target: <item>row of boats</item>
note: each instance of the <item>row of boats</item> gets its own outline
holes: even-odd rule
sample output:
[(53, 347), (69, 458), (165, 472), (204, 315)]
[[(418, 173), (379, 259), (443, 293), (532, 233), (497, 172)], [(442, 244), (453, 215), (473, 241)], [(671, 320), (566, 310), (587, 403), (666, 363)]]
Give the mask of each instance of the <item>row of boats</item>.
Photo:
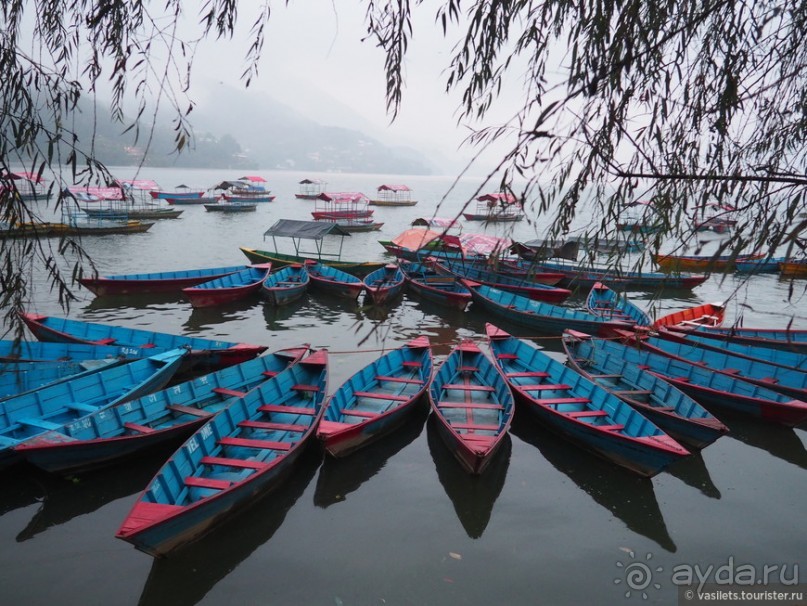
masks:
[(486, 353), (475, 339), (459, 342), (439, 365), (435, 365), (429, 341), (424, 335), (386, 353), (354, 374), (328, 396), (328, 352), (303, 345), (265, 354), (267, 347), (186, 337), (30, 314), (22, 318), (40, 342), (4, 343), (0, 351), (5, 376), (18, 364), (18, 378), (42, 364), (36, 383), (8, 384), (0, 402), (0, 460), (6, 466), (23, 459), (50, 471), (66, 474), (110, 464), (165, 442), (185, 440), (144, 489), (116, 535), (148, 553), (162, 557), (202, 536), (209, 528), (288, 476), (306, 444), (317, 440), (331, 456), (343, 457), (396, 429), (424, 396), (428, 399), (440, 435), (463, 468), (474, 475), (484, 473), (498, 454), (519, 403), (526, 412), (579, 445), (641, 475), (650, 476), (720, 438), (729, 428), (710, 411), (740, 414), (790, 427), (807, 421), (807, 331), (722, 328), (723, 308), (706, 304), (649, 322), (627, 299), (599, 283), (587, 297), (588, 313), (614, 322), (602, 336), (560, 325), (554, 329), (562, 338), (567, 363), (556, 360), (530, 342), (511, 335), (492, 323), (486, 324)]

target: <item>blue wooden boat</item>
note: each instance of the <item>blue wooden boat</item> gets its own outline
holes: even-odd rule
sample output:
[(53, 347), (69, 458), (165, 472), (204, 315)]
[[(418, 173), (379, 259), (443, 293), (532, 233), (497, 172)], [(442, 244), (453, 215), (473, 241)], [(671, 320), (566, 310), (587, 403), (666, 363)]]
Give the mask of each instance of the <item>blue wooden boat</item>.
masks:
[(148, 294), (178, 292), (185, 288), (240, 271), (248, 266), (241, 265), (172, 271), (87, 277), (80, 278), (79, 282), (86, 288), (98, 296), (113, 295)]
[(310, 279), (310, 287), (325, 293), (341, 297), (356, 300), (364, 289), (363, 281), (355, 276), (339, 269), (325, 264), (313, 261), (306, 261), (306, 266)]
[(657, 474), (672, 463), (690, 454), (687, 450), (641, 413), (622, 400), (572, 369), (547, 355), (533, 345), (512, 336), (492, 324), (486, 324), (486, 330), (494, 360), (516, 396), (539, 421), (583, 447), (640, 475), (650, 477)]
[(103, 358), (98, 360), (19, 362), (0, 362), (0, 400), (42, 387), (57, 381), (68, 380), (83, 373), (94, 372), (112, 365), (124, 363), (124, 358)]
[(762, 361), (789, 369), (798, 370), (802, 372), (807, 372), (807, 353), (799, 353), (785, 350), (714, 339), (704, 337), (694, 331), (680, 332), (663, 327), (659, 327), (656, 334), (662, 338), (703, 348), (714, 351), (729, 353), (733, 355)]
[(670, 329), (683, 334), (693, 334), (701, 337), (723, 342), (729, 342), (760, 347), (764, 347), (802, 353), (807, 353), (807, 330), (793, 329), (778, 329), (758, 328), (679, 325), (669, 327)]
[(528, 274), (518, 277), (481, 268), (475, 265), (462, 262), (456, 263), (445, 263), (438, 261), (434, 261), (434, 265), (439, 273), (469, 280), (523, 296), (533, 300), (555, 303), (560, 303), (567, 299), (571, 294), (570, 290), (544, 284), (531, 279)]
[(779, 270), (779, 264), (783, 262), (787, 261), (787, 257), (765, 257), (765, 258), (735, 261), (735, 271), (739, 273), (777, 273)]
[(402, 292), (405, 282), (405, 278), (403, 273), (397, 264), (388, 264), (374, 271), (365, 276), (363, 281), (367, 295), (374, 304), (385, 304), (392, 300)]
[(640, 289), (655, 290), (659, 288), (674, 289), (692, 289), (706, 281), (708, 276), (702, 274), (651, 272), (622, 269), (600, 265), (574, 264), (546, 261), (526, 261), (522, 260), (516, 263), (508, 262), (503, 263), (501, 268), (519, 272), (528, 271), (553, 271), (564, 275), (563, 285), (572, 288), (591, 288), (597, 281), (622, 289)]
[(434, 269), (424, 264), (405, 261), (399, 261), (399, 265), (404, 275), (408, 290), (425, 300), (464, 311), (471, 302), (471, 293), (461, 282), (457, 277), (438, 274)]
[(585, 377), (634, 407), (666, 433), (690, 449), (702, 449), (727, 432), (728, 428), (692, 398), (666, 381), (644, 371), (639, 367), (615, 355), (593, 347), (588, 335), (566, 330), (563, 336), (563, 345), (568, 364)]
[(728, 352), (722, 352), (700, 348), (694, 345), (672, 341), (646, 334), (620, 331), (620, 335), (627, 344), (691, 364), (707, 367), (714, 372), (738, 378), (789, 396), (807, 403), (807, 373), (742, 356), (736, 356)]
[(263, 346), (182, 336), (130, 328), (120, 326), (86, 322), (30, 313), (22, 313), (21, 318), (36, 338), (42, 341), (92, 344), (99, 345), (111, 345), (138, 352), (145, 350), (154, 353), (163, 352), (180, 347), (189, 348), (190, 352), (183, 363), (182, 372), (193, 370), (207, 371), (232, 365), (251, 359), (265, 351), (267, 347)]
[(543, 332), (560, 335), (565, 328), (573, 328), (582, 332), (607, 335), (613, 330), (619, 328), (628, 329), (632, 324), (624, 321), (610, 320), (585, 312), (532, 300), (522, 296), (466, 280), (461, 281), (471, 292), (474, 304), (506, 320), (536, 329)]
[(158, 472), (139, 497), (115, 536), (134, 544), (138, 549), (155, 556), (164, 556), (199, 537), (240, 508), (247, 506), (258, 496), (276, 487), (291, 473), (298, 458), (315, 434), (324, 410), (324, 400), (327, 389), (327, 351), (321, 350), (295, 364), (229, 405), (225, 414), (217, 415), (199, 429), (178, 449)]
[(463, 340), (454, 348), (436, 371), (429, 389), (430, 404), (440, 436), (458, 461), (470, 474), (481, 474), (488, 467), (503, 443), (513, 418), (515, 408), (513, 396), (507, 383), (494, 365), (472, 340)]
[(232, 399), (240, 397), (303, 358), (310, 350), (307, 345), (277, 351), (170, 387), (120, 405), (105, 409), (66, 425), (59, 431), (47, 431), (16, 447), (16, 451), (30, 463), (47, 471), (59, 473), (73, 473), (112, 464), (141, 453), (147, 449), (186, 438), (200, 426), (229, 405)]
[(431, 347), (427, 337), (421, 336), (373, 361), (346, 380), (329, 399), (317, 435), (326, 451), (334, 457), (344, 457), (371, 442), (384, 437), (406, 420), (428, 387), (432, 371)]
[(113, 366), (96, 372), (82, 374), (69, 381), (60, 381), (5, 400), (0, 405), (0, 467), (13, 462), (20, 457), (13, 451), (14, 447), (46, 431), (55, 430), (97, 411), (148, 394), (165, 386), (178, 370), (187, 350), (176, 349), (147, 358)]
[(728, 410), (770, 422), (793, 427), (807, 420), (807, 403), (793, 399), (771, 389), (754, 384), (728, 374), (716, 372), (711, 368), (682, 361), (644, 349), (640, 349), (605, 339), (592, 339), (592, 346), (623, 359), (628, 362), (641, 366), (644, 371), (663, 379), (686, 393), (705, 406)]
[(193, 307), (198, 308), (209, 307), (231, 303), (245, 298), (257, 292), (271, 270), (271, 263), (266, 263), (249, 266), (239, 271), (182, 290), (183, 295), (188, 299)]
[(303, 264), (293, 264), (284, 267), (268, 275), (261, 284), (260, 289), (261, 296), (270, 304), (278, 306), (289, 304), (301, 298), (306, 292), (310, 279), (309, 273)]
[(623, 321), (633, 323), (640, 326), (649, 326), (653, 323), (646, 313), (630, 301), (625, 294), (620, 294), (598, 281), (592, 287), (586, 299), (586, 307), (589, 312), (595, 315), (606, 319)]
[(93, 345), (81, 343), (59, 343), (55, 342), (0, 340), (0, 362), (47, 362), (95, 360), (113, 358), (135, 359), (145, 357), (155, 352), (145, 349), (133, 349), (112, 345)]
[(252, 212), (257, 210), (257, 205), (255, 202), (237, 201), (231, 201), (227, 200), (203, 205), (207, 212), (235, 213)]

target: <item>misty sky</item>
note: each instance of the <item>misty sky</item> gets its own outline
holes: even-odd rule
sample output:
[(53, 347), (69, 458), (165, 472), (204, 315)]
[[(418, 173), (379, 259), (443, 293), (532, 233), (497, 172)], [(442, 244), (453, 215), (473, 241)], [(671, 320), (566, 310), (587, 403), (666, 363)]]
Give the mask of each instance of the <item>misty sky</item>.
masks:
[[(469, 131), (457, 125), (456, 112), (460, 98), (457, 92), (450, 97), (444, 92), (446, 76), (442, 73), (448, 65), (453, 41), (458, 35), (456, 30), (450, 40), (445, 39), (439, 26), (434, 23), (434, 7), (415, 9), (414, 33), (406, 61), (406, 89), (398, 118), (390, 126), (385, 101), (384, 53), (370, 41), (362, 42), (365, 32), (364, 4), (356, 1), (339, 1), (335, 6), (320, 0), (295, 0), (287, 7), (279, 2), (273, 10), (267, 33), (258, 79), (251, 84), (250, 89), (266, 92), (311, 118), (324, 123), (359, 128), (361, 124), (340, 124), (344, 115), (339, 109), (339, 103), (349, 106), (377, 130), (368, 134), (386, 133), (385, 142), (399, 142), (425, 149), (436, 149), (447, 155), (454, 155)], [(239, 34), (231, 41), (206, 41), (195, 57), (194, 86), (190, 95), (197, 100), (221, 84), (244, 88), (240, 80), (249, 38), (249, 26), (255, 21), (251, 10), (240, 10), (239, 15)], [(468, 157), (473, 154), (468, 150), (461, 154)]]

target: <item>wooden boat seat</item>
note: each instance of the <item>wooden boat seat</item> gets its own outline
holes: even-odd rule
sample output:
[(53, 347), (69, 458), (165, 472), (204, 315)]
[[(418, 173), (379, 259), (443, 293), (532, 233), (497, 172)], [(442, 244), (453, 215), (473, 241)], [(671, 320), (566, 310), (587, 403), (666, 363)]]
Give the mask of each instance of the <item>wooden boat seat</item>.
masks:
[(567, 412), (563, 414), (570, 418), (598, 417), (608, 416), (607, 412), (600, 410), (585, 410), (581, 411), (577, 411)]
[(546, 378), (550, 375), (548, 373), (539, 371), (519, 371), (515, 372), (509, 372), (504, 374), (508, 378), (521, 378), (523, 377)]
[(541, 384), (537, 385), (526, 385), (518, 386), (522, 389), (526, 391), (546, 391), (550, 390), (555, 391), (567, 390), (571, 389), (571, 386), (567, 384)]
[(583, 397), (565, 397), (561, 398), (541, 398), (534, 400), (538, 403), (544, 405), (572, 404), (575, 403), (590, 403), (590, 399)]
[(217, 442), (221, 445), (226, 446), (232, 446), (249, 448), (275, 450), (286, 451), (290, 450), (292, 445), (286, 442), (252, 439), (248, 438), (224, 437)]
[(154, 348), (157, 346), (153, 343), (146, 343), (138, 346), (143, 349), (149, 349)]
[(460, 366), (457, 368), (457, 372), (464, 373), (469, 373), (478, 372), (480, 368), (473, 366)]
[(492, 410), (504, 410), (504, 406), (500, 404), (476, 403), (466, 402), (439, 401), (437, 404), (439, 408), (456, 408), (460, 409), (465, 408), (469, 409)]
[(357, 391), (353, 393), (357, 398), (361, 397), (365, 398), (386, 400), (399, 401), (407, 401), (411, 399), (411, 396), (406, 396), (373, 392)]
[(364, 418), (373, 418), (377, 417), (380, 413), (372, 411), (362, 410), (351, 408), (349, 409), (344, 409), (342, 412), (343, 416), (352, 416)]
[(625, 426), (621, 424), (615, 424), (611, 425), (606, 425), (596, 426), (598, 429), (606, 431), (621, 431)]
[(296, 391), (309, 392), (315, 393), (320, 391), (319, 386), (315, 385), (295, 384), (297, 385), (293, 385), (291, 389)]
[(482, 385), (460, 384), (446, 384), (442, 386), (442, 390), (452, 390), (475, 391), (493, 392), (496, 390), (491, 386)]
[(267, 463), (255, 460), (251, 460), (237, 459), (222, 457), (205, 456), (200, 461), (201, 464), (208, 465), (215, 465), (246, 469), (254, 469), (258, 470), (268, 467)]
[(35, 427), (46, 430), (54, 430), (58, 429), (63, 426), (43, 419), (37, 418), (21, 418), (16, 421), (22, 425), (25, 425)]
[(419, 379), (415, 379), (396, 377), (381, 375), (375, 376), (375, 380), (379, 381), (404, 383), (421, 385), (425, 382)]
[(106, 338), (98, 340), (93, 342), (99, 345), (110, 345), (114, 343), (115, 343), (116, 339), (112, 338)]
[(270, 422), (260, 421), (246, 420), (238, 423), (238, 427), (276, 431), (305, 432), (308, 428), (308, 426), (296, 424), (291, 424)]
[(728, 374), (737, 375), (741, 374), (741, 372), (739, 369), (731, 368), (723, 368), (725, 369), (721, 369), (721, 372)]
[(317, 414), (317, 410), (313, 408), (292, 407), (281, 405), (262, 405), (257, 409), (262, 412), (307, 415), (313, 416)]
[(246, 395), (246, 392), (239, 391), (221, 387), (217, 387), (210, 390), (214, 393), (228, 397), (242, 397)]
[(452, 422), (450, 426), (454, 429), (463, 429), (483, 431), (498, 431), (500, 426), (492, 424), (479, 424), (471, 422)]
[(517, 360), (518, 358), (519, 357), (515, 354), (509, 353), (500, 353), (496, 355), (499, 360)]
[(770, 384), (778, 384), (779, 382), (778, 378), (772, 377), (765, 377), (758, 380), (762, 382)]
[(129, 422), (126, 422), (123, 424), (124, 428), (143, 434), (147, 434), (155, 432), (155, 429), (142, 425)]
[(63, 405), (64, 407), (78, 412), (87, 413), (93, 413), (98, 411), (98, 407), (94, 406), (81, 402), (68, 402)]
[(267, 370), (266, 370), (261, 373), (263, 376), (270, 377), (275, 377), (278, 373), (277, 371)]
[(422, 367), (422, 363), (418, 361), (402, 361), (402, 366), (406, 368), (420, 368)]
[(469, 433), (460, 434), (460, 435), (464, 442), (473, 442), (478, 444), (483, 445), (489, 444), (495, 441), (497, 436), (492, 436), (483, 434)]
[(227, 490), (232, 484), (232, 482), (228, 480), (222, 480), (193, 476), (189, 476), (183, 479), (186, 486), (187, 486), (211, 489), (216, 490)]
[(202, 418), (208, 417), (212, 416), (213, 413), (200, 409), (193, 407), (181, 405), (168, 405), (166, 408), (177, 413), (190, 415)]

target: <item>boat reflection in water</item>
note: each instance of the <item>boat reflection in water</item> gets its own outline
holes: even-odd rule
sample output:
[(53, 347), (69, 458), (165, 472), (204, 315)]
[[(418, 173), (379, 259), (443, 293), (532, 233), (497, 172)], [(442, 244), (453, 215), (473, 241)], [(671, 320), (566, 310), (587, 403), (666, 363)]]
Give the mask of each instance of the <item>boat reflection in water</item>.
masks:
[(423, 430), (429, 408), (421, 401), (402, 425), (380, 440), (371, 443), (346, 457), (337, 459), (326, 454), (318, 476), (313, 499), (316, 506), (324, 509), (334, 504), (345, 501), (349, 494), (357, 491), (362, 485), (380, 472), (386, 465), (389, 459), (417, 439)]
[[(231, 517), (196, 541), (172, 553), (170, 557), (154, 560), (138, 603), (142, 606), (190, 606), (203, 600), (209, 591), (232, 572), (257, 549), (269, 541), (285, 520), (286, 516), (310, 484), (321, 462), (321, 452), (316, 448), (307, 448), (296, 463), (294, 473), (289, 475), (283, 484), (237, 516)], [(273, 603), (269, 594), (258, 599), (259, 603)], [(266, 579), (270, 578), (271, 571), (266, 570)]]
[(720, 499), (722, 495), (720, 491), (713, 481), (709, 473), (702, 455), (702, 452), (698, 451), (666, 468), (665, 471), (690, 486), (699, 490), (705, 496), (711, 498)]
[[(67, 523), (77, 517), (95, 512), (113, 501), (141, 492), (177, 444), (173, 443), (157, 449), (127, 462), (124, 471), (119, 465), (65, 478), (55, 475), (42, 473), (38, 482), (40, 486), (40, 506), (27, 525), (16, 537), (17, 542), (25, 542), (53, 527)], [(32, 468), (26, 468), (30, 474)]]
[(667, 528), (656, 497), (652, 480), (635, 474), (579, 448), (536, 424), (522, 418), (517, 413), (510, 432), (523, 441), (536, 447), (551, 465), (567, 476), (597, 503), (608, 510), (632, 531), (652, 540), (664, 549), (672, 553), (676, 552), (677, 548)]
[(214, 329), (225, 322), (235, 322), (245, 320), (249, 317), (251, 310), (257, 307), (260, 303), (260, 299), (255, 295), (230, 303), (208, 307), (192, 307), (187, 301), (183, 301), (183, 305), (187, 307), (189, 315), (183, 326), (190, 334), (210, 334), (210, 328)]
[(768, 424), (756, 423), (746, 418), (725, 415), (724, 421), (730, 430), (727, 436), (747, 445), (763, 450), (775, 457), (803, 469), (807, 469), (807, 450), (803, 441), (804, 432), (797, 429)]
[(512, 447), (512, 442), (509, 434), (505, 435), (500, 447), (487, 469), (480, 475), (470, 474), (459, 464), (440, 437), (435, 419), (431, 418), (427, 424), (427, 440), (430, 453), (434, 462), (439, 481), (452, 503), (459, 520), (469, 538), (477, 539), (482, 536), (489, 523), (495, 503), (502, 491), (509, 466)]

